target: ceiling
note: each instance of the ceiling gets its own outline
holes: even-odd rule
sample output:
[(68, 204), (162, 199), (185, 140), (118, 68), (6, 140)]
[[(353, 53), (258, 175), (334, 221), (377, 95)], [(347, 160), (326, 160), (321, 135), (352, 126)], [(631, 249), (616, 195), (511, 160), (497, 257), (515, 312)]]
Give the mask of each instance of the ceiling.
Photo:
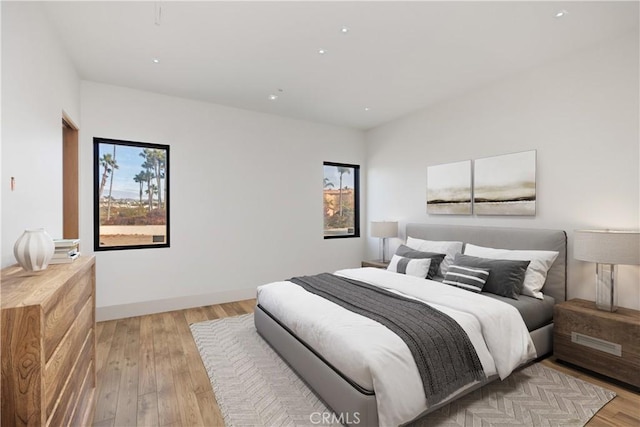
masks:
[[(638, 30), (639, 2), (450, 2), (420, 1), (352, 2), (308, 1), (272, 2), (138, 2), (88, 1), (84, 2), (45, 2), (45, 9), (82, 79), (123, 86), (251, 110), (360, 129), (368, 129), (519, 72)], [(557, 19), (556, 13), (564, 9), (568, 13)]]

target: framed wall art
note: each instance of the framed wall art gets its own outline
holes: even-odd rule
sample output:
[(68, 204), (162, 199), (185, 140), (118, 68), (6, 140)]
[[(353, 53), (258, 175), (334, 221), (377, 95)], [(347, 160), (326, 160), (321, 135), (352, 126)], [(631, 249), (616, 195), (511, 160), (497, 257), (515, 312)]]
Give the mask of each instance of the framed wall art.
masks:
[(474, 160), (474, 190), (473, 194), (474, 212), (478, 215), (536, 215), (536, 150), (503, 155)]
[(427, 167), (427, 214), (433, 214), (471, 215), (472, 212), (471, 185), (471, 160), (431, 166)]

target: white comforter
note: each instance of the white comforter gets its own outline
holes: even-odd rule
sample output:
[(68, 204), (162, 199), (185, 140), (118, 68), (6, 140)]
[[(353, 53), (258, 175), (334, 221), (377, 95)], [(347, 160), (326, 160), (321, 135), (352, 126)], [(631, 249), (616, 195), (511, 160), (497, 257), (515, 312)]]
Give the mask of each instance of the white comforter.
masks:
[[(426, 398), (418, 370), (410, 351), (402, 339), (381, 324), (345, 309), (290, 282), (276, 282), (258, 287), (258, 302), (335, 367), (361, 386), (375, 392), (378, 409), (379, 425), (394, 426), (410, 421), (427, 409)], [(515, 308), (503, 302), (438, 282), (394, 273), (374, 268), (340, 270), (335, 274), (373, 284), (425, 302), (456, 320), (466, 332), (475, 348), (487, 377), (497, 374), (503, 379), (521, 364), (535, 357), (535, 348), (523, 320)]]

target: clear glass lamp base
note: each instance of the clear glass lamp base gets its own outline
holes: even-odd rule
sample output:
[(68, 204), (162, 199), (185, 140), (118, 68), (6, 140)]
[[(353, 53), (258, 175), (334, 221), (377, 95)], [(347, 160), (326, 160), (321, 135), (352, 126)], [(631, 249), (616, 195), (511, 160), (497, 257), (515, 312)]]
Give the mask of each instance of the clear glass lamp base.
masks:
[(598, 264), (596, 266), (596, 295), (595, 302), (598, 309), (611, 312), (615, 312), (617, 309), (617, 293), (615, 287), (616, 283), (616, 265), (610, 264)]
[(386, 262), (387, 261), (386, 256), (386, 238), (380, 238), (380, 246), (381, 258), (382, 262)]

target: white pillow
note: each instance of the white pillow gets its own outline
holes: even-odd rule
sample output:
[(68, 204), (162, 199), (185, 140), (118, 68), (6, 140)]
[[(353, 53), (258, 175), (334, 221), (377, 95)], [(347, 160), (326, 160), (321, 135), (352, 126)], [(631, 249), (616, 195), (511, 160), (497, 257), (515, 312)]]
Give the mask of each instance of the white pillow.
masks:
[(399, 256), (394, 254), (387, 268), (388, 271), (414, 276), (422, 278), (426, 278), (428, 274), (431, 262), (430, 258), (419, 259), (407, 258)]
[(495, 259), (530, 261), (526, 271), (522, 290), (520, 294), (534, 297), (539, 299), (543, 299), (543, 294), (541, 291), (545, 283), (548, 271), (559, 254), (557, 251), (529, 250), (518, 250), (496, 249), (466, 244), (464, 254), (479, 257)]
[(444, 277), (450, 265), (453, 263), (455, 255), (462, 252), (463, 242), (451, 241), (439, 241), (423, 240), (410, 237), (407, 237), (407, 244), (405, 245), (413, 249), (425, 252), (432, 252), (446, 255), (439, 267), (438, 276)]

